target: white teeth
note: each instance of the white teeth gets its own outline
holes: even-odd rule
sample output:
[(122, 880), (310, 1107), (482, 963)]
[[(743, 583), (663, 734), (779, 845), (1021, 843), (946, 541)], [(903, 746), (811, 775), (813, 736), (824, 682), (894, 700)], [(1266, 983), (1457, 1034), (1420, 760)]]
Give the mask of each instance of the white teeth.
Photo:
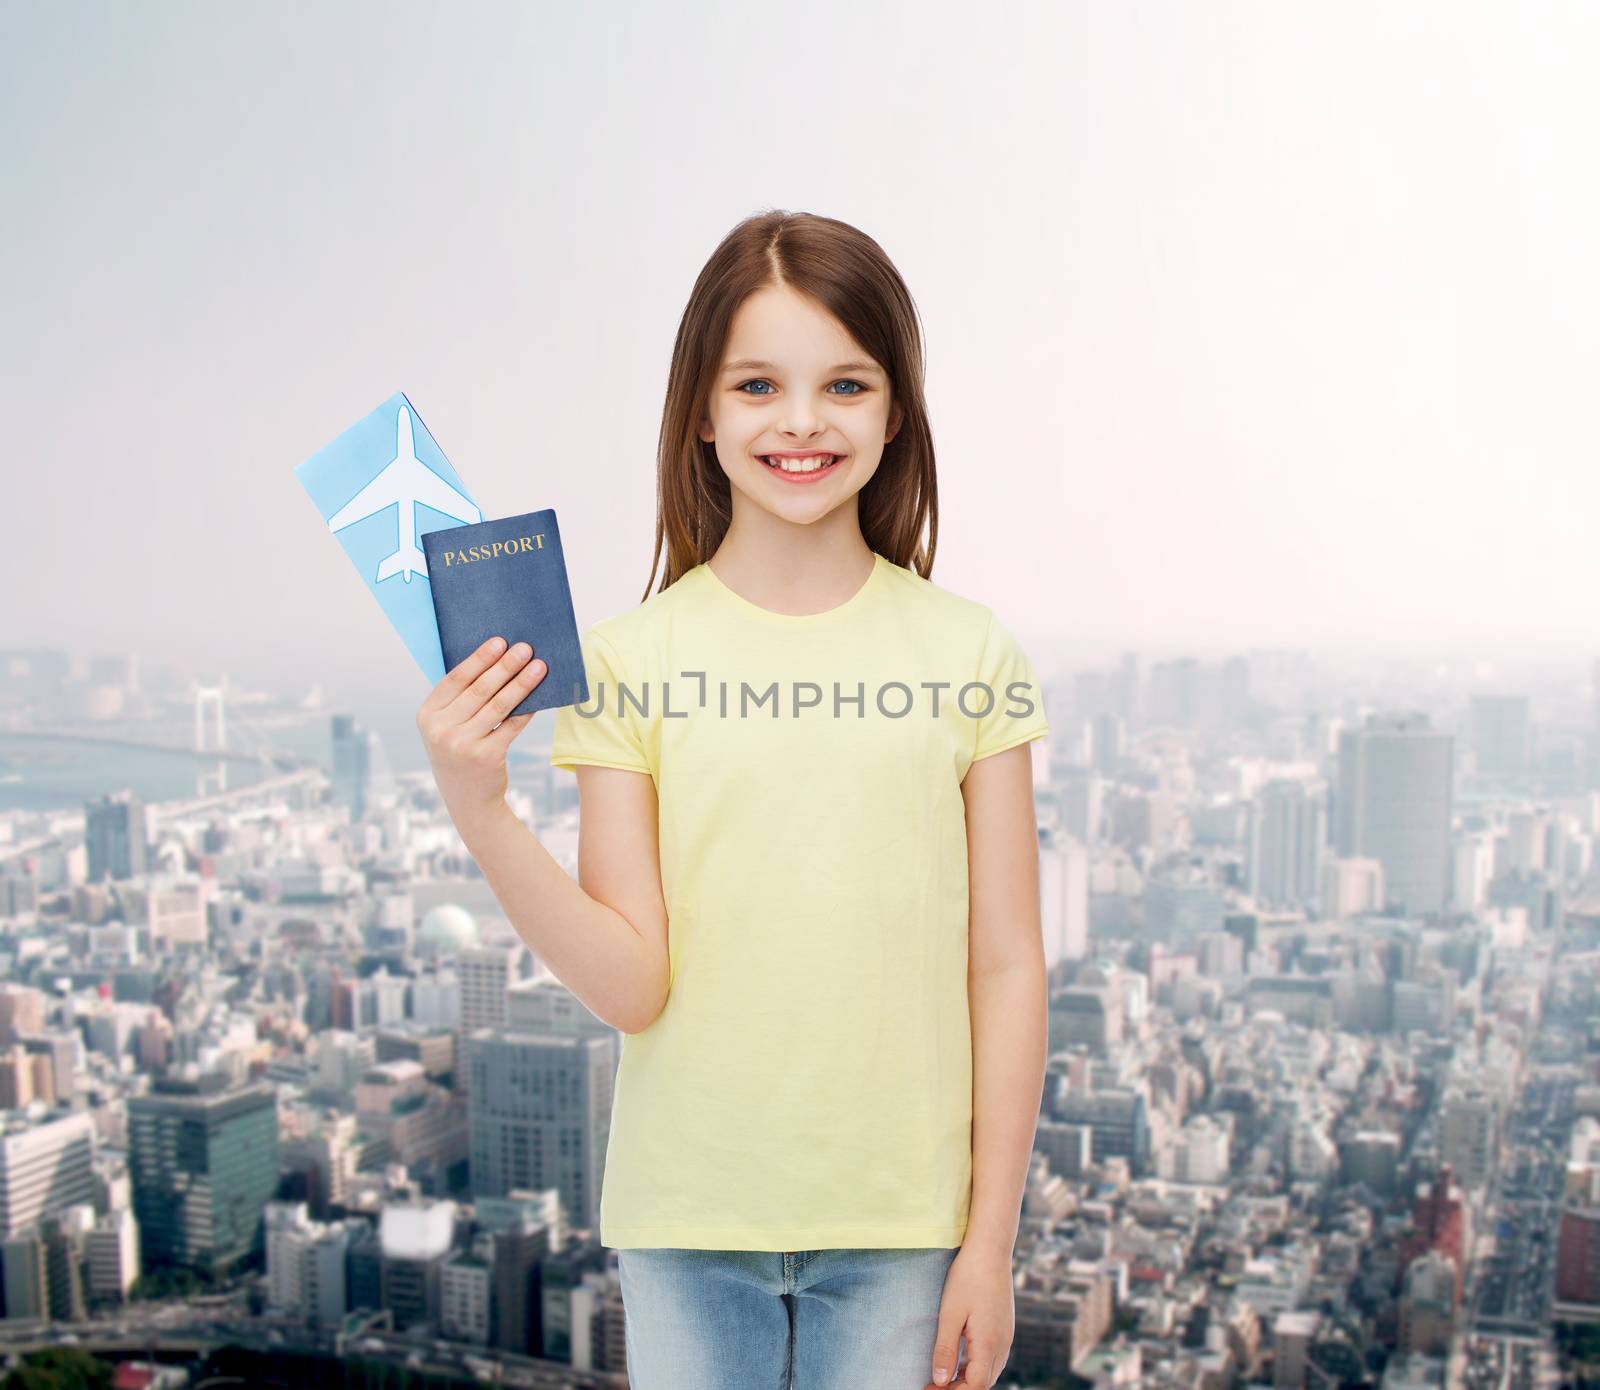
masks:
[(764, 461), (770, 466), (776, 465), (783, 472), (812, 472), (835, 461), (838, 456), (818, 455), (803, 459), (775, 458), (771, 456), (763, 456)]

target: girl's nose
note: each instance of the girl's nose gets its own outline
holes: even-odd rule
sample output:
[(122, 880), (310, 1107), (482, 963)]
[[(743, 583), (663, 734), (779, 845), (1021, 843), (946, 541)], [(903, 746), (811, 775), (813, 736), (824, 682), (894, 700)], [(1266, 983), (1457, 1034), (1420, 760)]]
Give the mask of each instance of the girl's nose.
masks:
[(796, 447), (804, 447), (821, 432), (823, 426), (814, 408), (797, 406), (792, 408), (780, 426), (781, 432), (796, 440)]

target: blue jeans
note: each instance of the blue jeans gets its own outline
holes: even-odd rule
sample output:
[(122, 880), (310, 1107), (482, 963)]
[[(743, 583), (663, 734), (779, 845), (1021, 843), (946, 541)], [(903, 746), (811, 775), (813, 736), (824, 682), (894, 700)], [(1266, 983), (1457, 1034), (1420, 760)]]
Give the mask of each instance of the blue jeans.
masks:
[(960, 1247), (828, 1249), (784, 1253), (666, 1248), (618, 1248), (617, 1257), (624, 1307), (627, 1362), (631, 1390), (922, 1390), (930, 1383), (944, 1280)]

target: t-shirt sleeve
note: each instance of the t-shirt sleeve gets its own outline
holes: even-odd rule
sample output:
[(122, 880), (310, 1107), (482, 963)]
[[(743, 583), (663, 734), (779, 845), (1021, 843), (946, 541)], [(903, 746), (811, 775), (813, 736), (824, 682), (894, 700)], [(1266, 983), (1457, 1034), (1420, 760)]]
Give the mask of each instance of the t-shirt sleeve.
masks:
[[(558, 707), (552, 735), (550, 761), (553, 767), (572, 769), (579, 763), (652, 773), (634, 699), (643, 699), (643, 690), (630, 682), (610, 641), (591, 628), (580, 641), (590, 698), (582, 706), (566, 705)], [(619, 686), (627, 686), (631, 697), (619, 698)]]
[(1045, 715), (1043, 691), (1032, 663), (1012, 634), (991, 614), (976, 679), (993, 695), (977, 689), (970, 694), (970, 708), (981, 708), (990, 701), (988, 712), (977, 718), (974, 761), (1046, 735), (1050, 730)]

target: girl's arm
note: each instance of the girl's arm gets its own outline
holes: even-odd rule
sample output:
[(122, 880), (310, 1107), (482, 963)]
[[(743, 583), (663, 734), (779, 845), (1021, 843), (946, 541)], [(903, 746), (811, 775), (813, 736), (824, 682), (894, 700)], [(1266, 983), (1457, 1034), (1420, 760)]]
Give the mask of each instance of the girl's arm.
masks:
[(959, 1384), (985, 1390), (993, 1386), (1009, 1355), (1015, 1324), (1012, 1257), (1042, 1094), (1048, 1049), (1048, 997), (1040, 918), (1037, 834), (1029, 746), (1025, 743), (973, 761), (962, 783), (968, 835), (970, 917), (968, 986), (973, 1054), (972, 1194), (966, 1234), (945, 1281), (933, 1358), (933, 1386), (948, 1386), (957, 1370), (958, 1345), (965, 1340), (966, 1369)]
[(973, 1189), (967, 1241), (987, 1244), (1011, 1258), (1041, 1102), (1048, 1048), (1048, 995), (1040, 913), (1038, 846), (1029, 743), (974, 761), (962, 783), (968, 830), (970, 919), (968, 971), (973, 1053)]
[(648, 774), (586, 764), (577, 768), (580, 798), (579, 874), (576, 882), (503, 801), (457, 830), (523, 942), (597, 1018), (627, 1034), (640, 1031), (654, 1021), (665, 1001), (668, 986), (667, 919), (659, 871), (656, 787)]

